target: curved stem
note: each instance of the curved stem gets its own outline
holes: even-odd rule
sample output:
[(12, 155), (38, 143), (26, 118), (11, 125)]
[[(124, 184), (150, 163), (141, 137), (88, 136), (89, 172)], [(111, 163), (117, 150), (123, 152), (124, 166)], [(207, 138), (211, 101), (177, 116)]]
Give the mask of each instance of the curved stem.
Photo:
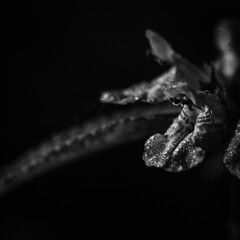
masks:
[(50, 139), (42, 143), (34, 149), (29, 151), (14, 162), (12, 165), (8, 166), (0, 172), (0, 193), (2, 193), (24, 180), (31, 178), (50, 169), (58, 167), (64, 163), (68, 163), (73, 160), (78, 160), (84, 157), (106, 149), (113, 146), (149, 136), (157, 131), (165, 131), (175, 115), (179, 112), (178, 108), (174, 107), (170, 104), (166, 102), (165, 103), (153, 105), (145, 104), (133, 105), (135, 106), (122, 107), (118, 110), (110, 114), (101, 114), (98, 116), (88, 120), (78, 126), (73, 127), (61, 133), (55, 135)]

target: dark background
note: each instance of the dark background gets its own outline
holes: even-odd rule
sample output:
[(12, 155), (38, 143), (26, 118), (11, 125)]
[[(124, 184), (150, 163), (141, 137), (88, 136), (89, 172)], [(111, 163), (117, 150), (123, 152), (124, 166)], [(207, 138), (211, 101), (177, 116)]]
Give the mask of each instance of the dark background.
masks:
[[(219, 21), (228, 18), (239, 19), (239, 6), (236, 1), (193, 1), (189, 4), (178, 1), (160, 1), (156, 4), (137, 3), (134, 7), (120, 2), (102, 3), (74, 1), (38, 1), (12, 3), (5, 9), (6, 16), (4, 24), (6, 45), (3, 47), (8, 51), (7, 110), (7, 126), (3, 131), (3, 139), (8, 142), (0, 165), (8, 163), (25, 151), (71, 120), (73, 115), (98, 96), (102, 90), (124, 87), (136, 82), (151, 79), (159, 73), (158, 65), (145, 55), (149, 44), (144, 36), (145, 30), (149, 28), (158, 32), (168, 40), (177, 52), (198, 65), (213, 60), (217, 55), (213, 40), (213, 31)], [(50, 172), (16, 189), (1, 199), (1, 220), (0, 231), (1, 239), (74, 239), (97, 237), (136, 236), (155, 234), (158, 239), (182, 238), (189, 239), (228, 239), (229, 234), (239, 233), (239, 210), (236, 206), (239, 199), (239, 182), (224, 170), (223, 164), (216, 158), (188, 172), (175, 175), (158, 169), (147, 168), (141, 158), (144, 140), (128, 144), (85, 159), (80, 162), (76, 161), (55, 171)]]

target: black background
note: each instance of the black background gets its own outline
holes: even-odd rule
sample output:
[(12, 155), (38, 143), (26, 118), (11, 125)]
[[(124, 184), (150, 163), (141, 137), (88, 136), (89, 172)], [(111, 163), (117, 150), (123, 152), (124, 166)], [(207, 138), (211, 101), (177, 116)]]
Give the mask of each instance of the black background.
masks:
[[(159, 73), (157, 64), (145, 55), (149, 44), (144, 36), (146, 28), (153, 29), (165, 37), (180, 54), (197, 64), (212, 61), (217, 55), (213, 40), (213, 31), (219, 21), (228, 18), (239, 18), (239, 7), (236, 1), (194, 1), (184, 4), (180, 1), (158, 1), (158, 4), (137, 3), (133, 6), (119, 2), (101, 3), (74, 1), (38, 1), (12, 3), (7, 7), (4, 25), (6, 32), (4, 38), (7, 44), (3, 46), (8, 52), (7, 124), (3, 131), (7, 147), (1, 160), (1, 165), (11, 161), (25, 151), (35, 145), (66, 122), (85, 105), (97, 97), (102, 90), (124, 87), (136, 82), (151, 79)], [(238, 222), (239, 212), (235, 205), (239, 195), (239, 184), (236, 179), (226, 172), (222, 163), (216, 158), (188, 172), (175, 175), (157, 169), (147, 168), (141, 158), (144, 140), (125, 145), (71, 164), (50, 172), (16, 189), (1, 199), (1, 239), (75, 239), (95, 237), (137, 236), (155, 234), (157, 238), (166, 239), (181, 237), (192, 239), (227, 239), (229, 232), (240, 231), (230, 221)]]

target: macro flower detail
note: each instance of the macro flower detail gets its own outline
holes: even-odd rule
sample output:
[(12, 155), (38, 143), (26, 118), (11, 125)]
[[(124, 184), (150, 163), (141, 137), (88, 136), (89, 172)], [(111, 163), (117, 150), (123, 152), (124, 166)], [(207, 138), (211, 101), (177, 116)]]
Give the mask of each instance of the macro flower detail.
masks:
[[(146, 36), (149, 41), (151, 49), (150, 52), (156, 59), (158, 63), (166, 62), (171, 65), (170, 69), (150, 82), (142, 82), (125, 89), (108, 91), (103, 93), (100, 98), (102, 102), (117, 104), (131, 104), (140, 101), (152, 104), (161, 103), (168, 100), (175, 106), (181, 106), (181, 111), (169, 127), (164, 134), (156, 133), (150, 137), (145, 143), (144, 148), (143, 159), (147, 166), (159, 167), (171, 172), (178, 172), (186, 170), (196, 166), (204, 160), (207, 151), (214, 151), (218, 148), (224, 148), (218, 137), (224, 134), (224, 130), (228, 120), (227, 116), (229, 112), (233, 113), (239, 117), (239, 110), (236, 102), (231, 97), (230, 87), (232, 90), (231, 78), (236, 77), (237, 72), (237, 68), (232, 69), (232, 64), (238, 65), (235, 48), (231, 45), (232, 38), (230, 26), (225, 23), (221, 25), (222, 33), (217, 40), (221, 55), (210, 67), (205, 64), (205, 68), (200, 68), (195, 66), (175, 52), (167, 41), (152, 30), (146, 30)], [(240, 142), (239, 137), (240, 127), (238, 123), (235, 133), (226, 151), (224, 158), (224, 162), (231, 173), (240, 178)], [(232, 58), (228, 61), (230, 55), (235, 57), (234, 63)], [(211, 84), (215, 87), (210, 92)], [(231, 73), (229, 76), (229, 69), (231, 69)]]
[(145, 139), (144, 150), (142, 157), (147, 166), (158, 167), (170, 172), (181, 172), (197, 166), (204, 161), (208, 152), (215, 154), (222, 153), (221, 159), (232, 174), (240, 179), (240, 75), (239, 62), (240, 54), (236, 48), (235, 31), (236, 23), (226, 22), (220, 24), (221, 33), (216, 35), (216, 44), (220, 53), (218, 58), (210, 64), (205, 64), (201, 67), (196, 66), (176, 52), (167, 41), (152, 30), (146, 30), (146, 36), (150, 45), (150, 52), (159, 64), (166, 63), (170, 67), (150, 81), (144, 81), (122, 89), (103, 91), (97, 101), (97, 106), (106, 107), (110, 104), (121, 105), (111, 112), (96, 111), (94, 116), (76, 124), (72, 127), (54, 135), (49, 139), (28, 151), (10, 164), (2, 168), (0, 172), (0, 194), (10, 189), (17, 184), (48, 170), (95, 153), (117, 145), (140, 139)]

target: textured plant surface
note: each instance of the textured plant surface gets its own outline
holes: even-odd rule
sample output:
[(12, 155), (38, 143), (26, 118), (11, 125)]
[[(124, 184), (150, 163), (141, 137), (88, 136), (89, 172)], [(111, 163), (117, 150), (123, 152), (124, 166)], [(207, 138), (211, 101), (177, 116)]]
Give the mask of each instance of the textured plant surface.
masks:
[(102, 113), (74, 127), (54, 136), (34, 149), (30, 151), (2, 170), (0, 174), (0, 191), (4, 192), (23, 180), (30, 178), (40, 173), (69, 161), (83, 157), (112, 146), (141, 138), (148, 138), (145, 143), (143, 157), (147, 166), (161, 167), (170, 172), (179, 172), (196, 166), (204, 160), (207, 150), (214, 153), (225, 152), (223, 161), (232, 174), (240, 178), (240, 143), (239, 139), (240, 129), (239, 112), (240, 93), (239, 82), (239, 56), (236, 50), (232, 32), (232, 23), (226, 22), (218, 26), (221, 30), (216, 39), (220, 52), (219, 58), (212, 63), (201, 68), (194, 65), (174, 51), (168, 42), (152, 30), (146, 30), (146, 36), (149, 41), (152, 54), (159, 64), (165, 63), (169, 64), (169, 69), (151, 81), (138, 83), (125, 89), (105, 91), (100, 95), (100, 101), (104, 104), (116, 104), (121, 105), (110, 113)]
[[(204, 160), (205, 156), (206, 150), (215, 151), (218, 149), (224, 149), (223, 142), (220, 142), (221, 136), (224, 138), (224, 129), (227, 123), (227, 116), (230, 112), (234, 112), (239, 118), (239, 81), (237, 73), (238, 71), (238, 57), (234, 47), (234, 42), (230, 23), (223, 23), (219, 28), (217, 42), (222, 54), (219, 58), (210, 65), (202, 69), (198, 68), (189, 62), (174, 51), (167, 41), (151, 30), (146, 31), (146, 35), (149, 40), (151, 48), (151, 52), (156, 58), (159, 63), (166, 61), (172, 66), (167, 72), (155, 79), (150, 83), (142, 83), (123, 90), (106, 92), (102, 96), (102, 101), (118, 104), (125, 104), (140, 101), (152, 103), (157, 103), (167, 99), (174, 105), (180, 105), (182, 109), (179, 115), (173, 122), (168, 129), (163, 135), (159, 133), (153, 135), (146, 141), (143, 158), (148, 166), (162, 167), (168, 171), (175, 172), (183, 171), (196, 166)], [(239, 178), (240, 162), (239, 119), (238, 126), (235, 122), (232, 132), (233, 137), (224, 157), (224, 162), (231, 172)], [(210, 88), (211, 84), (215, 85), (210, 91)], [(233, 84), (236, 89), (233, 91)]]

